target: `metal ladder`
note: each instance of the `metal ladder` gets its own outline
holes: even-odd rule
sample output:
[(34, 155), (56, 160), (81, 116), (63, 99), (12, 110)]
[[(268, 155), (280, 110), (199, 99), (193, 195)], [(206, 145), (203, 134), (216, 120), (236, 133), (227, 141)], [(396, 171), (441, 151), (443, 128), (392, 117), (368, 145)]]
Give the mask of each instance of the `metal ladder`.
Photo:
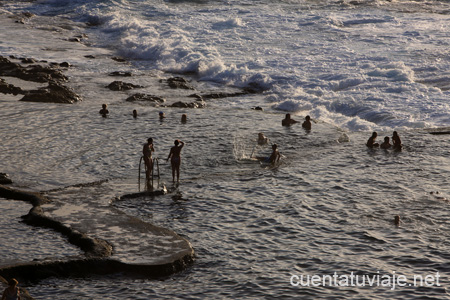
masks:
[[(151, 180), (151, 185), (153, 188), (153, 178), (156, 177), (159, 179), (160, 177), (159, 165), (159, 161), (158, 158), (153, 158), (152, 170), (151, 170), (149, 179), (145, 178), (147, 179), (147, 185)], [(139, 163), (138, 178), (138, 184), (139, 190), (140, 192), (141, 183), (140, 185), (141, 179), (141, 167), (144, 156), (141, 156), (140, 159)], [(144, 177), (146, 175), (147, 171), (147, 167), (144, 163), (145, 174)], [(155, 166), (156, 164), (156, 176), (154, 170)]]

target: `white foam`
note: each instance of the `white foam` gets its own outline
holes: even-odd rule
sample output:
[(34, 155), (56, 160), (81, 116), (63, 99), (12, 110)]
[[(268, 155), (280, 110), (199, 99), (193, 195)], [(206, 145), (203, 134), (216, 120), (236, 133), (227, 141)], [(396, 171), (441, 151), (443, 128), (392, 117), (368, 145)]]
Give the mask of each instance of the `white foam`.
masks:
[[(420, 4), (377, 1), (375, 6), (356, 6), (327, 2), (306, 4), (302, 1), (262, 2), (253, 6), (253, 2), (231, 1), (226, 6), (221, 2), (204, 3), (176, 2), (134, 3), (132, 7), (121, 1), (110, 7), (107, 2), (71, 0), (62, 2), (58, 1), (22, 4), (8, 3), (5, 9), (16, 10), (24, 6), (32, 11), (56, 14), (66, 11), (69, 16), (97, 26), (88, 28), (91, 44), (111, 48), (123, 57), (133, 60), (144, 72), (155, 68), (162, 72), (195, 74), (199, 80), (240, 87), (252, 87), (265, 92), (264, 97), (275, 110), (298, 112), (316, 111), (330, 123), (351, 130), (362, 130), (369, 128), (399, 126), (412, 127), (445, 125), (450, 116), (450, 111), (442, 112), (449, 92), (444, 92), (448, 87), (450, 64), (447, 58), (449, 24), (446, 15), (428, 13), (428, 7)], [(416, 14), (403, 14), (412, 7)], [(241, 99), (229, 99), (241, 105)], [(433, 8), (444, 10), (445, 4)], [(72, 27), (78, 31), (84, 27)]]

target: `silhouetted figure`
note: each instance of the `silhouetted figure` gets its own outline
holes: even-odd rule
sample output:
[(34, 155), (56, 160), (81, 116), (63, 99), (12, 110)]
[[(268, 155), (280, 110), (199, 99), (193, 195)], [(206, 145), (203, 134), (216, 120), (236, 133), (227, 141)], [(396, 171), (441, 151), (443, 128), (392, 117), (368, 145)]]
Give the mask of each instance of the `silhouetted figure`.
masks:
[(394, 223), (396, 226), (400, 226), (401, 222), (400, 217), (401, 216), (398, 215), (394, 216)]
[(393, 149), (397, 151), (401, 151), (402, 149), (402, 143), (400, 138), (396, 130), (395, 132), (394, 130), (392, 138), (393, 145)]
[(9, 286), (3, 292), (1, 300), (21, 300), (20, 293), (18, 286), (17, 288), (18, 282), (17, 280), (13, 278), (8, 282)]
[(311, 124), (310, 117), (309, 115), (305, 117), (305, 121), (302, 123), (302, 127), (306, 130), (311, 130)]
[(154, 152), (155, 151), (153, 145), (153, 140), (152, 138), (148, 138), (147, 143), (144, 144), (143, 149), (143, 155), (146, 168), (146, 179), (148, 180), (151, 178), (152, 174), (153, 167), (152, 152)]
[(181, 157), (180, 153), (185, 143), (179, 140), (175, 140), (173, 145), (176, 145), (171, 148), (167, 161), (171, 158), (171, 162), (172, 172), (173, 182), (175, 182), (175, 174), (176, 172), (177, 181), (178, 183), (179, 179), (180, 167), (181, 161)]
[(384, 140), (384, 142), (380, 144), (380, 148), (382, 149), (386, 149), (386, 150), (391, 148), (393, 146), (390, 144), (390, 140), (389, 137), (385, 137)]
[(298, 122), (293, 119), (291, 119), (291, 115), (290, 114), (286, 114), (285, 117), (286, 118), (282, 120), (282, 126), (289, 126), (293, 124), (298, 123)]
[(107, 104), (102, 104), (102, 109), (99, 111), (100, 115), (101, 113), (103, 117), (105, 117), (109, 114), (109, 110), (107, 108)]
[(375, 132), (373, 132), (371, 137), (368, 139), (367, 144), (366, 142), (367, 147), (372, 148), (378, 147), (380, 145), (377, 143), (375, 143), (376, 137), (377, 139), (377, 133)]

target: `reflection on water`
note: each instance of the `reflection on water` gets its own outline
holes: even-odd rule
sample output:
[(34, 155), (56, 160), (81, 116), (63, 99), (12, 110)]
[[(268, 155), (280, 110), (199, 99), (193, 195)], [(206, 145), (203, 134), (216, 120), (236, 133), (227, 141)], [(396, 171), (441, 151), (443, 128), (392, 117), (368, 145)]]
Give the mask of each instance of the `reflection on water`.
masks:
[[(416, 273), (447, 272), (448, 222), (445, 208), (449, 203), (429, 193), (439, 191), (444, 199), (448, 195), (446, 159), (438, 149), (445, 147), (445, 140), (417, 131), (401, 132), (406, 147), (403, 152), (368, 151), (365, 146), (366, 133), (348, 133), (349, 142), (340, 142), (341, 132), (325, 124), (317, 124), (309, 134), (297, 127), (287, 129), (275, 126), (264, 128), (265, 123), (278, 124), (278, 116), (266, 114), (264, 123), (259, 121), (260, 115), (209, 108), (190, 112), (190, 120), (197, 120), (180, 128), (177, 122), (149, 134), (155, 139), (156, 157), (165, 158), (175, 137), (188, 141), (182, 153), (181, 183), (172, 185), (170, 165), (161, 160), (161, 184), (168, 185), (168, 195), (153, 197), (131, 197), (111, 202), (115, 208), (148, 222), (172, 229), (188, 239), (196, 249), (197, 261), (189, 269), (164, 281), (148, 281), (117, 277), (93, 278), (89, 281), (48, 279), (39, 285), (30, 287), (31, 294), (44, 298), (54, 292), (67, 293), (67, 299), (87, 299), (93, 295), (107, 294), (109, 299), (134, 298), (136, 291), (142, 297), (176, 298), (187, 293), (212, 299), (220, 290), (223, 298), (276, 297), (281, 294), (288, 298), (309, 295), (326, 298), (330, 290), (323, 287), (300, 289), (289, 286), (291, 274), (324, 274), (357, 272), (389, 274), (393, 272), (409, 276)], [(86, 173), (85, 178), (116, 178), (111, 182), (103, 184), (113, 191), (106, 192), (101, 186), (92, 188), (91, 194), (106, 200), (138, 190), (137, 165), (142, 143), (148, 134), (133, 130), (134, 125), (115, 127), (119, 120), (109, 120), (111, 124), (98, 123), (105, 127), (103, 131), (86, 131), (88, 136), (73, 137), (54, 141), (55, 147), (66, 147), (65, 168), (54, 168), (40, 177), (39, 184), (50, 182), (53, 176), (72, 184), (80, 181), (80, 172)], [(245, 160), (253, 151), (258, 132), (264, 130), (266, 135), (279, 146), (284, 158), (276, 168), (262, 168), (259, 162)], [(362, 297), (384, 299), (393, 296), (389, 289), (332, 289), (333, 297), (345, 298), (349, 292)], [(430, 297), (442, 297), (442, 289), (428, 288), (426, 294)], [(90, 152), (87, 156), (98, 157), (80, 164), (77, 154)], [(395, 295), (409, 294), (418, 290), (410, 287), (396, 291)], [(117, 132), (117, 138), (104, 137), (107, 128)], [(401, 215), (402, 223), (398, 228), (392, 222), (395, 215)], [(166, 113), (178, 121), (178, 110), (171, 110)], [(103, 146), (84, 145), (81, 140), (91, 140)], [(239, 118), (239, 130), (227, 131)], [(29, 167), (37, 170), (45, 167), (37, 161)], [(69, 193), (63, 201), (70, 201), (70, 188), (55, 194)], [(57, 159), (60, 153), (50, 153), (50, 160)], [(70, 122), (63, 118), (61, 127), (68, 126)], [(89, 116), (92, 123), (98, 122), (97, 116)], [(71, 115), (83, 112), (79, 109), (72, 111)], [(141, 126), (153, 120), (142, 120)], [(75, 175), (65, 177), (68, 172)], [(75, 287), (75, 293), (68, 287)]]

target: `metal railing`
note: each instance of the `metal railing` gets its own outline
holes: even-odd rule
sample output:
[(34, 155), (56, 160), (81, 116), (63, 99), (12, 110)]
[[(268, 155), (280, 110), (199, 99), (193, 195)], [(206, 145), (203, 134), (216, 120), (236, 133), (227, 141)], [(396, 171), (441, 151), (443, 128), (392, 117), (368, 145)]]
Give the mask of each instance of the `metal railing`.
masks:
[[(152, 168), (150, 171), (149, 178), (147, 178), (147, 166), (144, 162), (145, 171), (146, 183), (147, 185), (151, 183), (152, 188), (154, 183), (153, 178), (156, 177), (159, 179), (160, 177), (159, 165), (159, 161), (158, 158), (153, 158), (152, 162)], [(138, 182), (139, 190), (140, 192), (141, 182), (141, 173), (142, 175), (141, 169), (142, 161), (144, 158), (144, 156), (141, 156), (140, 159), (139, 163), (138, 178)], [(155, 164), (156, 166), (156, 175), (155, 172)]]

